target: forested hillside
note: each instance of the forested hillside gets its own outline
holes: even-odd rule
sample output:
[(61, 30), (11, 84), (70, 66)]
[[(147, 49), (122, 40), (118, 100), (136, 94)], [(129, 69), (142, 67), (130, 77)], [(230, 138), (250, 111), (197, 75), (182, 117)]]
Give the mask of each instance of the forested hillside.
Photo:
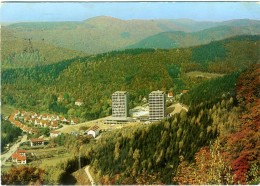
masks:
[[(248, 70), (238, 75), (225, 76), (216, 81), (202, 83), (198, 88), (203, 89), (205, 86), (210, 84), (211, 88), (216, 88), (216, 92), (210, 91), (211, 96), (206, 103), (204, 101), (192, 104), (187, 114), (185, 111), (166, 120), (146, 126), (141, 126), (137, 128), (126, 129), (112, 132), (102, 136), (102, 140), (99, 140), (92, 151), (92, 161), (91, 165), (94, 173), (99, 178), (98, 183), (103, 184), (238, 184), (259, 183), (259, 145), (259, 96), (257, 91), (253, 91), (259, 86), (259, 65), (255, 65)], [(226, 87), (229, 83), (229, 88), (218, 92), (218, 87)], [(200, 91), (193, 98), (200, 97)]]
[[(253, 20), (235, 20), (220, 22), (200, 22), (184, 19), (170, 20), (165, 20), (161, 19), (157, 20), (122, 20), (111, 17), (101, 16), (88, 19), (84, 21), (76, 22), (39, 22), (17, 23), (9, 25), (6, 27), (13, 32), (15, 37), (26, 40), (30, 39), (36, 42), (49, 44), (57, 47), (84, 52), (88, 54), (94, 54), (106, 52), (114, 50), (124, 49), (131, 45), (133, 45), (137, 48), (145, 47), (152, 48), (161, 48), (186, 47), (208, 43), (211, 41), (223, 39), (232, 36), (244, 34), (259, 34), (259, 21)], [(153, 45), (149, 44), (147, 46), (135, 44), (149, 37), (155, 38), (153, 39), (148, 39), (148, 44), (151, 40)], [(176, 31), (186, 32), (180, 34), (178, 33), (170, 34), (164, 32), (173, 32)], [(189, 32), (199, 32), (193, 34)], [(154, 41), (157, 44), (154, 46)]]
[(237, 27), (233, 26), (221, 26), (203, 30), (201, 31), (190, 33), (180, 32), (166, 32), (157, 34), (144, 39), (144, 40), (140, 41), (137, 43), (126, 48), (159, 48), (164, 49), (177, 48), (200, 45), (202, 44), (206, 44), (212, 41), (215, 41), (235, 36), (248, 34), (246, 35), (259, 35), (260, 33), (260, 22), (256, 24), (249, 26), (241, 26)]
[(30, 38), (19, 38), (15, 36), (16, 32), (10, 29), (5, 27), (1, 27), (1, 67), (5, 69), (6, 68), (13, 68), (30, 67), (41, 66), (55, 63), (59, 62), (63, 60), (70, 59), (74, 58), (78, 56), (86, 56), (87, 54), (80, 52), (55, 46), (45, 41), (44, 38), (37, 40)]
[(19, 137), (22, 133), (22, 130), (19, 128), (13, 125), (8, 121), (2, 119), (2, 116), (1, 118), (1, 152), (3, 152), (5, 147), (6, 147), (7, 144), (10, 144), (14, 142), (18, 139), (18, 135)]
[[(155, 90), (173, 90), (176, 94), (181, 92), (184, 89), (189, 89), (197, 84), (209, 79), (200, 77), (191, 77), (187, 75), (188, 72), (197, 71), (211, 72), (223, 74), (230, 73), (244, 69), (250, 65), (259, 62), (259, 47), (260, 43), (259, 36), (240, 36), (225, 40), (211, 43), (207, 45), (192, 48), (165, 50), (143, 49), (127, 50), (119, 52), (113, 52), (82, 58), (77, 58), (60, 62), (56, 64), (39, 67), (20, 69), (11, 69), (2, 71), (2, 103), (12, 105), (18, 108), (30, 110), (61, 113), (88, 119), (106, 116), (111, 112), (111, 94), (117, 90), (125, 90), (129, 92), (131, 97), (130, 108), (140, 103), (143, 97), (147, 97), (150, 91)], [(74, 102), (78, 99), (82, 99), (86, 104), (82, 107), (75, 107)], [(64, 102), (59, 102), (57, 97), (62, 95)]]

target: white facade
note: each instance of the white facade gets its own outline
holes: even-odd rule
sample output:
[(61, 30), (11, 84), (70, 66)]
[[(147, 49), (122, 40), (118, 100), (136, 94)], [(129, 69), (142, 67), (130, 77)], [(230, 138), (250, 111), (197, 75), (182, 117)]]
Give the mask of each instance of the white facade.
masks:
[(59, 131), (51, 131), (50, 134), (51, 139), (52, 138), (57, 137), (62, 133)]
[(129, 101), (129, 97), (127, 92), (125, 91), (118, 91), (112, 94), (112, 117), (117, 118), (127, 118), (129, 115), (129, 105), (128, 107)]
[(86, 133), (89, 135), (92, 135), (95, 139), (96, 137), (97, 135), (98, 137), (99, 131), (98, 130), (94, 131), (95, 130), (90, 130)]
[(165, 92), (157, 90), (159, 91), (154, 91), (149, 94), (149, 120), (152, 121), (158, 121), (163, 119), (166, 115), (166, 97)]

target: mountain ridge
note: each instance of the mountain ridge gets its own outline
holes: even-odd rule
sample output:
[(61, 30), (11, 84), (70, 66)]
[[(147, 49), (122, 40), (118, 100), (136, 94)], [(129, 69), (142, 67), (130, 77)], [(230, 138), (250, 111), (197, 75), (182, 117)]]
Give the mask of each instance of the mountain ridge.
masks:
[[(47, 43), (60, 47), (74, 50), (91, 54), (96, 54), (116, 50), (122, 50), (147, 38), (163, 32), (182, 31), (188, 34), (190, 34), (212, 28), (216, 28), (223, 26), (235, 26), (239, 29), (245, 29), (239, 27), (248, 27), (248, 29), (260, 24), (260, 21), (243, 19), (241, 20), (234, 20), (223, 22), (199, 22), (192, 20), (180, 19), (176, 20), (172, 19), (138, 20), (125, 20), (104, 16), (94, 17), (83, 21), (73, 22), (40, 22), (20, 23), (9, 25), (6, 27), (14, 32), (14, 37), (25, 39), (30, 39), (41, 42), (42, 38)], [(205, 42), (196, 42), (196, 45), (205, 44)], [(185, 45), (185, 47), (190, 46), (188, 41)], [(203, 40), (204, 36), (202, 34), (200, 40)], [(195, 40), (192, 36), (189, 40)], [(247, 32), (244, 34), (251, 34)], [(222, 39), (221, 37), (216, 39)]]

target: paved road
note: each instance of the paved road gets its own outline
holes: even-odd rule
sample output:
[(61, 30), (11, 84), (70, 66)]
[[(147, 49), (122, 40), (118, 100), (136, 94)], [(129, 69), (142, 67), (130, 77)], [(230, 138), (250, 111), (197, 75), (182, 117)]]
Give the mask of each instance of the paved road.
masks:
[(20, 142), (16, 142), (9, 150), (7, 153), (1, 155), (1, 165), (3, 165), (6, 161), (6, 160), (10, 158), (12, 154), (16, 151), (20, 144), (26, 141), (27, 139), (27, 135), (24, 135), (21, 140)]
[(86, 166), (85, 171), (87, 175), (89, 180), (90, 180), (92, 186), (96, 185), (95, 184), (95, 183), (91, 175), (90, 176), (89, 167), (91, 166)]

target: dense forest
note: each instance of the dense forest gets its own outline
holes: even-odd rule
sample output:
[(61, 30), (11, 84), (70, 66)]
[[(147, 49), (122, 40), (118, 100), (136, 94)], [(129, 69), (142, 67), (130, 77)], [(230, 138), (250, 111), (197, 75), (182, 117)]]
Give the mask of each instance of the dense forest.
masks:
[(170, 32), (165, 32), (154, 35), (144, 39), (135, 44), (128, 47), (129, 48), (156, 48), (165, 49), (176, 48), (180, 48), (199, 45), (206, 44), (212, 41), (215, 41), (227, 38), (234, 36), (250, 34), (250, 35), (254, 35), (259, 33), (260, 31), (260, 23), (253, 25), (249, 26), (251, 27), (245, 26), (230, 26), (224, 25), (226, 26), (220, 26), (211, 28), (196, 32), (188, 33), (180, 31)]
[(3, 152), (5, 147), (6, 147), (7, 144), (15, 142), (22, 133), (22, 130), (19, 128), (15, 126), (8, 121), (1, 119), (1, 152)]
[[(187, 73), (195, 71), (217, 73), (222, 75), (242, 70), (259, 61), (259, 36), (239, 36), (224, 40), (213, 42), (209, 44), (191, 48), (166, 50), (144, 49), (136, 49), (121, 51), (117, 51), (85, 57), (79, 57), (60, 61), (59, 63), (29, 68), (3, 69), (1, 76), (2, 78), (2, 104), (12, 105), (20, 109), (31, 110), (38, 112), (53, 112), (69, 116), (75, 116), (84, 119), (92, 119), (109, 115), (111, 112), (111, 94), (117, 90), (127, 90), (130, 94), (130, 108), (140, 104), (142, 98), (147, 97), (152, 90), (161, 90), (166, 91), (171, 90), (176, 94), (180, 93), (183, 89), (190, 89), (200, 83), (208, 80), (208, 78), (195, 76), (195, 77), (188, 76)], [(81, 99), (85, 104), (80, 107), (74, 105), (75, 101)], [(63, 101), (57, 100), (61, 96)]]
[[(232, 75), (234, 80), (230, 81), (230, 76), (225, 76), (217, 81), (211, 81), (211, 87), (226, 86), (229, 82), (229, 87), (228, 91), (222, 91), (210, 92), (212, 96), (207, 104), (203, 99), (201, 104), (193, 103), (188, 112), (183, 111), (179, 114), (160, 122), (145, 126), (117, 131), (112, 132), (102, 136), (102, 139), (98, 141), (93, 150), (92, 160), (93, 172), (99, 178), (98, 183), (103, 184), (238, 184), (259, 183), (259, 121), (259, 95), (256, 89), (259, 84), (259, 65), (255, 65), (248, 70), (237, 75)], [(201, 98), (200, 91), (191, 98), (189, 95), (187, 99), (192, 99), (197, 96)], [(206, 82), (197, 87), (202, 89), (210, 83)]]
[[(2, 86), (2, 104), (11, 105), (17, 108), (39, 112), (56, 113), (68, 116), (78, 116), (84, 121), (109, 115), (111, 111), (111, 94), (117, 90), (127, 90), (130, 94), (130, 108), (140, 104), (143, 97), (147, 97), (150, 91), (155, 90), (172, 91), (177, 95), (185, 89), (190, 91), (181, 96), (179, 101), (189, 106), (188, 112), (183, 111), (160, 122), (117, 130), (103, 133), (101, 140), (92, 140), (87, 137), (68, 135), (62, 135), (50, 141), (52, 146), (64, 146), (72, 154), (69, 159), (54, 166), (47, 166), (42, 169), (34, 167), (15, 167), (1, 176), (4, 184), (66, 184), (72, 173), (78, 169), (78, 154), (82, 154), (82, 166), (90, 163), (91, 169), (95, 176), (95, 181), (102, 184), (259, 184), (259, 115), (259, 54), (260, 36), (239, 36), (220, 41), (216, 41), (209, 44), (190, 48), (162, 50), (154, 49), (136, 49), (112, 52), (96, 55), (66, 59), (56, 63), (28, 68), (21, 68), (3, 69), (1, 74)], [(222, 76), (217, 78), (210, 78), (200, 75), (204, 73), (214, 73)], [(78, 99), (83, 100), (85, 104), (79, 107), (73, 103)], [(200, 74), (193, 76), (187, 75), (192, 71)], [(29, 174), (33, 176), (32, 180), (27, 179)], [(17, 175), (21, 179), (18, 183)], [(60, 102), (59, 97), (64, 98)]]
[[(74, 179), (71, 173), (78, 169), (78, 153), (82, 155), (82, 166), (91, 163), (91, 170), (95, 176), (95, 181), (100, 184), (255, 184), (259, 183), (259, 128), (259, 93), (257, 89), (259, 85), (259, 65), (253, 65), (239, 73), (235, 73), (210, 81), (206, 81), (190, 90), (191, 94), (185, 94), (185, 100), (191, 104), (188, 112), (184, 111), (160, 122), (117, 130), (103, 134), (101, 139), (97, 141), (84, 137), (69, 135), (62, 135), (50, 142), (54, 146), (62, 145), (71, 152), (71, 158), (54, 166), (47, 166), (43, 169), (25, 166), (13, 167), (10, 171), (3, 174), (2, 179), (4, 184), (72, 184)], [(206, 85), (216, 88), (216, 92), (210, 91), (206, 94), (211, 94), (211, 98), (206, 101), (201, 97), (201, 93), (194, 90), (204, 89)], [(33, 176), (33, 179), (28, 180), (28, 175)], [(191, 101), (197, 97), (196, 102)], [(222, 86), (223, 90), (217, 89)]]
[[(259, 34), (259, 29), (260, 21), (256, 20), (243, 19), (218, 22), (200, 21), (200, 22), (188, 19), (164, 19), (142, 20), (123, 20), (106, 16), (100, 16), (81, 21), (59, 22), (27, 22), (10, 24), (5, 27), (8, 31), (13, 33), (13, 37), (29, 40), (42, 44), (46, 44), (47, 43), (53, 46), (87, 53), (88, 54), (95, 54), (102, 53), (114, 50), (120, 50), (128, 48), (130, 46), (136, 48), (171, 48), (188, 47), (198, 45), (206, 44), (212, 41), (224, 39), (232, 36), (246, 34), (250, 35)], [(50, 49), (48, 54), (55, 54)], [(17, 49), (18, 45), (14, 48)]]
[(30, 38), (20, 38), (15, 36), (16, 32), (5, 27), (1, 27), (1, 50), (2, 48), (1, 57), (1, 66), (3, 69), (10, 68), (16, 68), (42, 66), (50, 64), (57, 63), (63, 60), (66, 60), (74, 58), (78, 56), (82, 57), (87, 55), (87, 54), (73, 50), (60, 47), (51, 44), (46, 42), (43, 37), (40, 41)]

